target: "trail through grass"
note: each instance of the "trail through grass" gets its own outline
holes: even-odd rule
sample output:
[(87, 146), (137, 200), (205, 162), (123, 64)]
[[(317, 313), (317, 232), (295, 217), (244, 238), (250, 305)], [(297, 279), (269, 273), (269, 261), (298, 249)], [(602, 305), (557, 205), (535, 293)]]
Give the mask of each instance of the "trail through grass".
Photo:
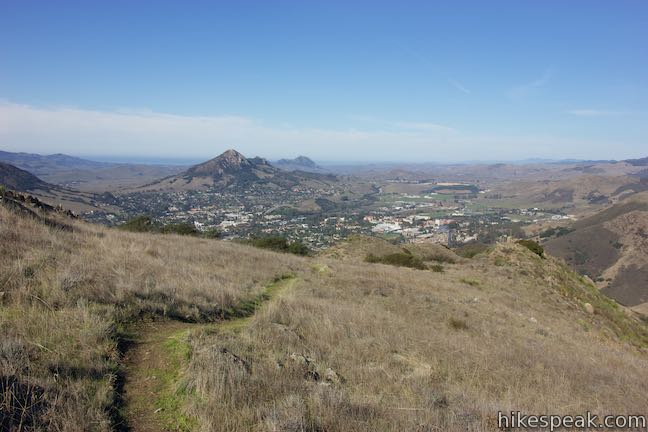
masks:
[(121, 429), (136, 432), (171, 431), (191, 431), (196, 425), (196, 420), (183, 413), (183, 406), (190, 395), (183, 383), (183, 373), (190, 356), (189, 338), (192, 332), (204, 329), (222, 329), (235, 330), (242, 329), (249, 325), (255, 312), (265, 304), (293, 286), (296, 281), (295, 275), (284, 275), (266, 287), (258, 297), (240, 304), (226, 313), (227, 319), (219, 323), (205, 324), (167, 320), (140, 324), (132, 330), (133, 335), (132, 346), (124, 355), (125, 375), (122, 394), (123, 398), (122, 417), (128, 422)]

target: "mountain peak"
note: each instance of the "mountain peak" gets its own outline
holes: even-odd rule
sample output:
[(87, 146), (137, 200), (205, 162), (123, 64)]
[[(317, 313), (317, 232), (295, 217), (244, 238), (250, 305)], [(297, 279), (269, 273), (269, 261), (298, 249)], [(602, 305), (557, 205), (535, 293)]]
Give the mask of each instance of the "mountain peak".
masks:
[(293, 162), (299, 165), (305, 166), (308, 167), (317, 167), (316, 163), (312, 160), (306, 156), (300, 155), (293, 160)]
[(206, 162), (193, 166), (186, 172), (191, 175), (204, 176), (214, 176), (218, 177), (226, 173), (230, 173), (238, 171), (245, 168), (251, 168), (254, 163), (251, 162), (240, 153), (233, 149), (228, 149), (220, 155)]
[(318, 166), (313, 160), (306, 156), (300, 155), (293, 159), (281, 159), (275, 162), (275, 165), (280, 168), (287, 171), (293, 171), (295, 170), (311, 172), (321, 172), (325, 170)]
[(306, 156), (300, 155), (293, 159), (281, 159), (277, 161), (277, 164), (282, 165), (294, 165), (314, 168), (318, 166), (316, 163)]
[(233, 149), (228, 149), (216, 158), (217, 159), (229, 159), (244, 160), (245, 158), (242, 154), (237, 151)]

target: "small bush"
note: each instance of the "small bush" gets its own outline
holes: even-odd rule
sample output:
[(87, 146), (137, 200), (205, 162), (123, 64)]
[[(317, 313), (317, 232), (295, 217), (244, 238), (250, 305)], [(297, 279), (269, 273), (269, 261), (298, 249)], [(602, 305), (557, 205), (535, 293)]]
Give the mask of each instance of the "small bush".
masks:
[(471, 286), (479, 286), (480, 284), (480, 282), (479, 281), (474, 279), (462, 278), (460, 281)]
[(297, 241), (289, 242), (286, 238), (279, 236), (267, 236), (265, 237), (259, 237), (251, 239), (246, 243), (256, 247), (287, 253), (304, 256), (308, 255), (310, 251), (308, 247), (302, 243)]
[(463, 320), (452, 317), (448, 320), (448, 324), (452, 329), (457, 330), (464, 330), (468, 329), (468, 324), (464, 321)]
[(221, 237), (222, 236), (222, 232), (217, 228), (210, 228), (201, 233), (204, 238), (213, 239), (217, 239)]
[(187, 235), (196, 236), (201, 234), (192, 223), (173, 223), (164, 225), (154, 220), (150, 216), (142, 215), (134, 218), (118, 226), (119, 229), (132, 232), (143, 232), (169, 234)]
[(396, 266), (413, 268), (423, 270), (427, 269), (424, 263), (418, 258), (408, 252), (399, 252), (381, 256), (370, 254), (365, 258), (365, 262), (386, 264)]
[(152, 218), (146, 215), (142, 215), (131, 219), (122, 224), (118, 226), (118, 228), (126, 231), (135, 232), (157, 232), (159, 229), (159, 225), (152, 220)]
[(293, 242), (289, 244), (288, 248), (288, 252), (297, 255), (305, 256), (309, 254), (310, 250), (307, 246), (300, 242)]
[(440, 254), (434, 254), (432, 255), (425, 258), (427, 258), (432, 261), (437, 261), (435, 262), (442, 263), (454, 264), (456, 263), (456, 259), (455, 259), (451, 256)]
[(476, 243), (469, 243), (461, 246), (454, 249), (454, 252), (458, 255), (464, 258), (472, 258), (477, 255), (484, 252), (490, 248), (486, 244), (474, 242)]
[(198, 235), (199, 231), (195, 227), (193, 224), (187, 223), (171, 223), (173, 224), (168, 224), (161, 227), (160, 232), (166, 234), (191, 235)]
[(443, 272), (444, 270), (443, 266), (439, 264), (435, 264), (428, 267), (435, 272)]
[(544, 248), (536, 242), (532, 240), (518, 240), (516, 243), (521, 245), (525, 247), (531, 251), (539, 256), (544, 258)]
[(558, 237), (568, 234), (574, 230), (566, 227), (558, 227), (556, 228), (549, 228), (543, 231), (539, 234), (539, 237), (545, 239), (553, 236)]

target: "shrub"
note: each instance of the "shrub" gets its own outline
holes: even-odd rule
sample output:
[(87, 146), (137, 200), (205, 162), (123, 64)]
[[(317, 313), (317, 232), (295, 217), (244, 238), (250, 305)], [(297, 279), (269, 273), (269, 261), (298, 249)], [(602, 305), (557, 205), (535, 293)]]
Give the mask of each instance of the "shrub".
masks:
[(369, 253), (365, 259), (366, 262), (375, 263), (379, 263), (397, 266), (413, 268), (423, 270), (427, 269), (424, 263), (418, 258), (407, 252), (399, 252), (381, 256), (377, 256)]
[(479, 286), (480, 284), (479, 280), (467, 278), (461, 278), (460, 281), (467, 284), (471, 286)]
[(425, 258), (427, 258), (432, 261), (435, 261), (439, 263), (445, 263), (454, 264), (456, 263), (456, 259), (451, 256), (440, 254), (434, 254), (432, 255)]
[(120, 225), (117, 227), (120, 229), (132, 232), (154, 232), (158, 231), (159, 227), (152, 219), (152, 218), (146, 215), (142, 215), (131, 219)]
[(167, 234), (190, 235), (195, 235), (199, 234), (199, 232), (192, 223), (173, 223), (162, 226), (160, 230), (161, 233)]
[(435, 264), (428, 267), (435, 272), (443, 272), (444, 270), (443, 266), (439, 264)]
[(302, 243), (300, 242), (293, 242), (289, 244), (288, 248), (288, 252), (292, 253), (292, 254), (304, 256), (308, 255), (310, 251), (308, 247)]
[(558, 227), (556, 228), (549, 228), (546, 230), (541, 232), (539, 235), (540, 238), (548, 238), (555, 235), (557, 237), (559, 237), (568, 234), (574, 230), (566, 227)]
[(132, 232), (143, 232), (169, 234), (188, 235), (196, 236), (200, 234), (193, 224), (189, 223), (174, 223), (163, 225), (146, 215), (141, 215), (129, 220), (117, 227), (120, 229)]
[(548, 238), (552, 236), (556, 233), (556, 230), (553, 228), (549, 228), (539, 234), (539, 237), (542, 238)]
[(466, 322), (460, 319), (455, 318), (451, 317), (448, 321), (449, 326), (453, 329), (458, 330), (464, 330), (468, 329), (468, 326)]
[(544, 248), (536, 242), (532, 240), (518, 240), (516, 243), (521, 245), (525, 247), (531, 251), (539, 256), (544, 258)]
[(217, 228), (213, 227), (206, 230), (202, 232), (202, 236), (205, 238), (212, 239), (217, 239), (221, 237), (222, 236), (222, 232)]
[(310, 253), (309, 247), (298, 241), (290, 242), (285, 238), (280, 236), (267, 236), (265, 237), (259, 237), (250, 239), (247, 243), (253, 246), (285, 253), (290, 253), (304, 256)]
[(485, 252), (489, 247), (488, 245), (481, 243), (476, 242), (474, 243), (468, 243), (454, 249), (454, 252), (458, 255), (464, 258), (472, 258), (478, 254)]

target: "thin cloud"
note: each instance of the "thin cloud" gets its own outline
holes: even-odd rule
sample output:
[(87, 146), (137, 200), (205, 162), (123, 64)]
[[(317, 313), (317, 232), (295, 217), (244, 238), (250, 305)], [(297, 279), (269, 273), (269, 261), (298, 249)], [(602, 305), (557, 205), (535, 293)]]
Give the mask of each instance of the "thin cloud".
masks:
[(585, 117), (602, 117), (617, 116), (626, 114), (627, 113), (616, 111), (603, 110), (597, 109), (574, 109), (566, 112), (572, 115), (576, 116)]
[(555, 74), (555, 70), (553, 68), (549, 68), (542, 75), (535, 79), (529, 82), (513, 87), (507, 91), (507, 96), (509, 99), (516, 100), (523, 99), (532, 95), (536, 93), (541, 88), (547, 85), (553, 78)]
[(453, 79), (449, 79), (448, 81), (450, 85), (461, 92), (470, 95), (471, 93), (472, 92), (468, 89), (461, 83)]
[[(0, 101), (0, 142), (4, 151), (25, 151), (48, 154), (58, 152), (88, 156), (107, 156), (138, 157), (147, 156), (175, 158), (206, 158), (213, 157), (228, 148), (236, 148), (245, 155), (277, 158), (295, 154), (305, 154), (318, 160), (413, 161), (457, 161), (469, 155), (471, 159), (522, 159), (530, 157), (577, 157), (585, 154), (593, 158), (608, 158), (610, 147), (622, 151), (622, 143), (597, 142), (551, 137), (515, 136), (491, 136), (456, 130), (431, 122), (384, 122), (384, 127), (348, 129), (340, 128), (304, 128), (293, 125), (271, 124), (261, 120), (243, 116), (187, 116), (143, 110), (95, 111), (69, 107), (43, 108)], [(628, 149), (635, 149), (629, 143)]]
[(427, 122), (397, 122), (392, 124), (395, 126), (404, 129), (426, 131), (453, 131), (453, 129), (449, 127), (440, 124)]

